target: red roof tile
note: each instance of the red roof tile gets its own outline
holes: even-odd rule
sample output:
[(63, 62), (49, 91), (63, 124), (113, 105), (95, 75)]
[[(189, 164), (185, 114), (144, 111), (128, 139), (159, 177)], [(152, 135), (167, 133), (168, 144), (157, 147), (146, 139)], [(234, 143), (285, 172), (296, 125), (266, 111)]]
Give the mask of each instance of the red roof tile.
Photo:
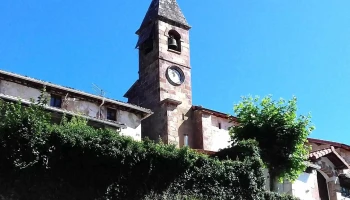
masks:
[(311, 152), (310, 151), (309, 158), (312, 159), (317, 159), (326, 155), (330, 153), (332, 153), (332, 152), (331, 148), (328, 148), (319, 150)]
[(315, 161), (320, 158), (323, 157), (327, 157), (337, 168), (342, 169), (350, 169), (350, 167), (348, 163), (336, 152), (334, 147), (332, 146), (331, 146), (328, 148), (322, 149), (311, 152), (310, 151), (309, 158), (310, 160)]

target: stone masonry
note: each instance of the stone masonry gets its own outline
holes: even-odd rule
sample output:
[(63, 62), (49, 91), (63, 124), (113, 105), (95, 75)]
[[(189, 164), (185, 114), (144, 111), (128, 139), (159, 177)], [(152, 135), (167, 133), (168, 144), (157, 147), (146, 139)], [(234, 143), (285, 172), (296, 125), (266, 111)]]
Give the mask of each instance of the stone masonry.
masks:
[[(184, 135), (187, 134), (189, 139), (189, 145), (193, 144), (192, 117), (191, 109), (192, 105), (191, 76), (189, 40), (189, 28), (175, 0), (153, 0), (140, 28), (137, 32), (139, 35), (139, 41), (137, 45), (139, 46), (139, 78), (125, 95), (130, 103), (149, 108), (155, 113), (152, 116), (142, 122), (142, 136), (155, 140), (160, 138), (166, 143), (170, 143), (181, 147), (184, 143)], [(182, 70), (185, 78), (183, 84), (176, 86), (171, 84), (166, 76), (167, 69), (172, 66), (176, 66)], [(169, 31), (174, 31), (180, 35), (181, 47), (181, 51), (175, 51), (168, 48)], [(151, 37), (153, 44), (153, 48), (151, 52), (146, 53), (143, 51), (146, 39)], [(178, 17), (179, 21), (175, 21)]]

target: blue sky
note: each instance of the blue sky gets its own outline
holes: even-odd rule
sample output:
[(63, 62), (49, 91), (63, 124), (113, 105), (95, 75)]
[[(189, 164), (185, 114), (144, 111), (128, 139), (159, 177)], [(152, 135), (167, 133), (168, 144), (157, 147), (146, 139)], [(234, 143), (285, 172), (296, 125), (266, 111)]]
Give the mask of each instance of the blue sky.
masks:
[[(350, 121), (350, 11), (350, 1), (344, 0), (329, 1), (323, 0), (294, 1), (272, 0), (250, 0), (246, 1), (230, 0), (178, 0), (179, 4), (192, 28), (190, 33), (193, 97), (193, 104), (228, 113), (232, 113), (233, 104), (238, 102), (242, 95), (256, 95), (263, 96), (272, 94), (275, 99), (282, 98), (289, 99), (294, 95), (298, 97), (299, 114), (312, 113), (312, 120), (317, 128), (310, 137), (336, 141), (350, 144), (349, 128), (346, 124)], [(137, 40), (135, 32), (141, 23), (151, 0), (106, 0), (102, 1), (88, 0), (40, 0), (26, 1), (1, 0), (0, 5), (0, 69), (6, 70), (93, 93), (92, 82), (105, 90), (108, 97), (126, 101), (122, 96), (138, 77), (138, 52), (134, 47)]]

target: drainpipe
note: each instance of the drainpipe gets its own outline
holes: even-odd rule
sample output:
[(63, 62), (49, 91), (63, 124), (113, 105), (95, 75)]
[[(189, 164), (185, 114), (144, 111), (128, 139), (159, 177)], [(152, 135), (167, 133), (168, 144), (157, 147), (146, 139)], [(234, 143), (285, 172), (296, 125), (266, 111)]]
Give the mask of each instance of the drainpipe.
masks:
[(101, 105), (99, 107), (99, 119), (101, 119), (101, 107), (103, 106), (105, 102), (105, 98), (103, 97)]

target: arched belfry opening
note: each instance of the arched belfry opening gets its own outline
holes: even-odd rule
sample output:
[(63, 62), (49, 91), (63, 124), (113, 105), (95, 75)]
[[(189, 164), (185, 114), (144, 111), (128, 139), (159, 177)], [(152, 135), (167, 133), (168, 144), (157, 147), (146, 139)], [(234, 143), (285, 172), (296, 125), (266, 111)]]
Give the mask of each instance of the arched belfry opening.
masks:
[(181, 36), (178, 32), (174, 30), (170, 30), (168, 33), (168, 49), (175, 50), (173, 51), (181, 52)]

